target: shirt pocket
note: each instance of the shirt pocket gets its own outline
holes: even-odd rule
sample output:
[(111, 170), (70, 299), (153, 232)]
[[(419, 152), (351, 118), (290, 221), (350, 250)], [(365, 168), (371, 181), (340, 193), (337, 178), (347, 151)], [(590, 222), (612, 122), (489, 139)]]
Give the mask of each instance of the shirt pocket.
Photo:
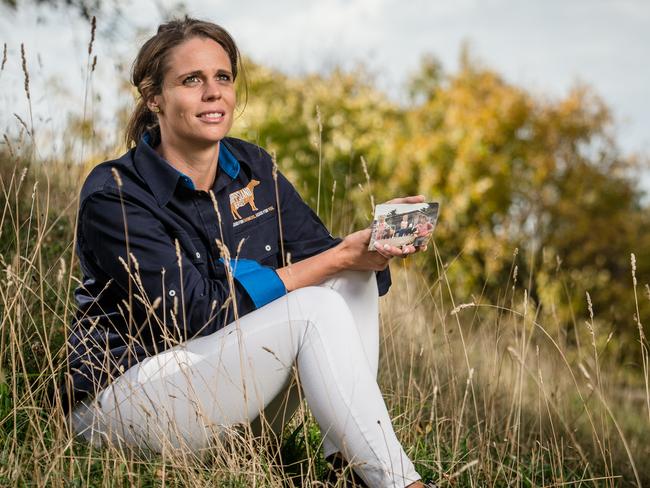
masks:
[(233, 234), (234, 238), (234, 247), (231, 258), (248, 259), (256, 261), (263, 265), (275, 268), (278, 266), (279, 249), (278, 228), (277, 220), (274, 218), (267, 218), (261, 222), (253, 221), (250, 225), (246, 225), (243, 229), (236, 229)]

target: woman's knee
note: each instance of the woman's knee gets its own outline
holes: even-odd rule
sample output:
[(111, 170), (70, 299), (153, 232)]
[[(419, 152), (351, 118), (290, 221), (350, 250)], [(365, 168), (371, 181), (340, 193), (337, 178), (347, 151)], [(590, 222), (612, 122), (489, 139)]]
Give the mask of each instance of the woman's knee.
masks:
[(355, 288), (360, 287), (370, 287), (374, 286), (376, 289), (376, 282), (375, 273), (371, 271), (343, 270), (322, 284), (325, 286), (334, 289), (353, 287)]
[(362, 271), (347, 270), (338, 273), (332, 278), (321, 285), (330, 288), (342, 295), (348, 302), (360, 300), (369, 305), (371, 300), (378, 301), (378, 287), (375, 273), (370, 271)]
[(298, 289), (290, 293), (288, 297), (290, 301), (291, 305), (299, 309), (303, 318), (308, 319), (320, 314), (334, 315), (350, 313), (346, 302), (340, 293), (330, 288), (318, 286), (311, 286)]

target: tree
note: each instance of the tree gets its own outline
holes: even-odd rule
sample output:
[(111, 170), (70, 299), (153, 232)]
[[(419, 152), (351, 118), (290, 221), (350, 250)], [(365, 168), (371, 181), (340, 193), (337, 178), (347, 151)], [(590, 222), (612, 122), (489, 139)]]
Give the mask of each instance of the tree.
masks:
[[(442, 204), (434, 237), (444, 263), (453, 263), (445, 272), (458, 296), (482, 296), (492, 303), (510, 291), (514, 254), (519, 280), (527, 289), (530, 303), (540, 306), (539, 312), (553, 315), (552, 323), (564, 330), (575, 325), (575, 317), (586, 315), (585, 291), (590, 293), (598, 313), (597, 319), (635, 335), (629, 258), (632, 251), (639, 255), (638, 276), (646, 280), (650, 264), (650, 225), (637, 182), (639, 162), (621, 155), (611, 134), (612, 120), (607, 105), (586, 86), (577, 86), (560, 101), (537, 98), (476, 63), (465, 53), (458, 73), (445, 77), (437, 61), (426, 58), (409, 91), (413, 102), (404, 108), (388, 101), (388, 97), (373, 86), (372, 79), (362, 68), (348, 73), (336, 70), (328, 74), (290, 77), (247, 61), (248, 104), (235, 126), (236, 133), (275, 152), (280, 169), (286, 173), (313, 207), (319, 207), (321, 217), (341, 234), (371, 223), (371, 201), (383, 202), (395, 196), (421, 193)], [(650, 306), (641, 303), (641, 318), (650, 318)], [(338, 186), (333, 208), (331, 204), (334, 180)], [(432, 259), (428, 261), (430, 274), (438, 272)]]
[[(415, 93), (428, 85), (430, 91), (417, 97), (420, 102), (409, 109), (401, 136), (396, 139), (394, 152), (406, 155), (402, 160), (403, 169), (393, 181), (395, 192), (434, 194), (442, 200), (441, 215), (435, 237), (445, 261), (460, 257), (447, 272), (457, 290), (466, 295), (484, 292), (491, 301), (506, 291), (514, 250), (519, 249), (518, 271), (532, 298), (547, 311), (554, 310), (560, 323), (567, 326), (576, 314), (586, 313), (585, 291), (589, 291), (603, 321), (625, 327), (632, 334), (637, 333), (630, 318), (634, 309), (629, 260), (632, 250), (647, 255), (650, 226), (638, 184), (639, 164), (636, 160), (622, 156), (610, 134), (612, 119), (607, 106), (587, 86), (576, 86), (562, 101), (537, 100), (523, 89), (510, 85), (494, 72), (472, 65), (466, 57), (457, 75), (441, 80), (439, 74), (425, 65), (423, 74), (430, 73), (433, 78), (428, 84), (419, 75)], [(566, 289), (556, 286), (568, 273), (570, 285)], [(648, 259), (639, 264), (639, 272), (647, 277)], [(650, 308), (641, 303), (643, 316), (648, 317)]]
[[(87, 19), (89, 19), (98, 12), (99, 12), (104, 2), (101, 0), (21, 0), (0, 0), (4, 6), (14, 10), (20, 7), (30, 4), (38, 6), (49, 6), (57, 8), (69, 8), (78, 11), (80, 15)], [(114, 4), (120, 0), (107, 0)]]

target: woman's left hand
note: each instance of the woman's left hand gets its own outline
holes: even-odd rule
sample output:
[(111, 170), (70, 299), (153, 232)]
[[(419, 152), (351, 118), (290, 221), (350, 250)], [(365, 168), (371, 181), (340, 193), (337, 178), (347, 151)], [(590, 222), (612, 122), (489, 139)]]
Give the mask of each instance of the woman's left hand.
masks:
[(427, 251), (427, 246), (417, 247), (413, 245), (406, 245), (401, 248), (386, 244), (380, 247), (375, 247), (375, 250), (384, 257), (389, 259), (394, 257), (398, 257), (405, 258), (412, 254), (423, 251)]
[[(387, 258), (398, 257), (406, 258), (408, 256), (417, 252), (426, 251), (427, 246), (417, 247), (413, 245), (407, 245), (400, 249), (398, 247), (387, 245), (380, 247), (375, 247), (375, 249), (378, 253)], [(414, 196), (410, 196), (395, 198), (384, 203), (391, 204), (410, 204), (425, 203), (425, 195), (416, 195)]]
[(411, 196), (395, 198), (384, 203), (388, 204), (410, 204), (425, 203), (425, 195), (417, 195), (415, 196)]

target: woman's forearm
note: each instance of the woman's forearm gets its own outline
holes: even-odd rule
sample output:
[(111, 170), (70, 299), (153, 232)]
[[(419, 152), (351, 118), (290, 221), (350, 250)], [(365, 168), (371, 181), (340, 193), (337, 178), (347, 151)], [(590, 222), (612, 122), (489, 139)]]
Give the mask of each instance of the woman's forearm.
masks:
[(275, 270), (284, 284), (287, 291), (292, 291), (303, 287), (317, 285), (332, 277), (332, 276), (346, 268), (341, 251), (341, 244), (335, 247), (296, 263)]
[(368, 249), (371, 233), (371, 229), (365, 229), (348, 235), (335, 247), (299, 262), (276, 270), (277, 274), (283, 282), (287, 291), (292, 291), (302, 287), (317, 285), (330, 278), (339, 272), (347, 269), (363, 271), (380, 271), (386, 269), (391, 258), (395, 256), (405, 256), (408, 252), (392, 246), (386, 246), (381, 249), (371, 251)]

